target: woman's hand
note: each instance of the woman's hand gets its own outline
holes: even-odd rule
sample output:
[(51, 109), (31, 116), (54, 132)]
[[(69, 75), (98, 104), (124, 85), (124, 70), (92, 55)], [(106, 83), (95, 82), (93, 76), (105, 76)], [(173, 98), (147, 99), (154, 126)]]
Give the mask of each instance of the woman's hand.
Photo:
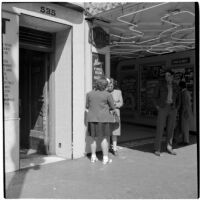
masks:
[(118, 117), (118, 114), (116, 110), (117, 109), (113, 110), (113, 115), (117, 115)]

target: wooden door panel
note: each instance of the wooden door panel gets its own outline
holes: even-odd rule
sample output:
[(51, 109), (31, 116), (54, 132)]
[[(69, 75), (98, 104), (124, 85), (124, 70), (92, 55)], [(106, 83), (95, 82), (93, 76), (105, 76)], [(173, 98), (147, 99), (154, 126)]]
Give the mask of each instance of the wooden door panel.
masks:
[(21, 54), (20, 55), (20, 66), (21, 70), (20, 75), (21, 75), (20, 82), (20, 99), (21, 103), (20, 110), (21, 119), (20, 126), (20, 146), (23, 148), (27, 148), (36, 149), (40, 152), (44, 153), (46, 148), (45, 145), (47, 145), (45, 141), (48, 141), (47, 127), (48, 125), (47, 118), (48, 120), (48, 114), (47, 110), (48, 104), (45, 102), (48, 102), (47, 98), (48, 96), (47, 87), (48, 83), (47, 60), (49, 54), (43, 52), (28, 50), (20, 50)]

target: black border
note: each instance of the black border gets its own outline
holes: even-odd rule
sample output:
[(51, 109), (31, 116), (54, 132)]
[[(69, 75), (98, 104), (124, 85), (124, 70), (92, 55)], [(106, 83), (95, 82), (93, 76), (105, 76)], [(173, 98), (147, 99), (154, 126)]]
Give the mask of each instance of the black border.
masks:
[(197, 198), (199, 198), (199, 179), (199, 3), (197, 2), (195, 2), (195, 58), (196, 76), (196, 108), (197, 112), (196, 115), (197, 133)]
[[(1, 41), (2, 53), (1, 51), (2, 55), (2, 62), (1, 60), (2, 68), (2, 120), (3, 118), (2, 124), (3, 132), (2, 137), (3, 145), (2, 149), (3, 147), (2, 153), (3, 151), (3, 194), (4, 192), (3, 197), (6, 198), (6, 182), (5, 167), (5, 139), (4, 141), (5, 135), (5, 125), (4, 110), (4, 75), (3, 71), (4, 73), (3, 66), (3, 39), (2, 24), (1, 25)], [(3, 12), (1, 12), (1, 21), (3, 18)]]

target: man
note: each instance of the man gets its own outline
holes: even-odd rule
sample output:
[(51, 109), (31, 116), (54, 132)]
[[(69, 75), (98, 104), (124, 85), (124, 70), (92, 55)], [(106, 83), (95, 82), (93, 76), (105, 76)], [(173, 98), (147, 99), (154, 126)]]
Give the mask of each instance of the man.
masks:
[(160, 81), (154, 91), (154, 103), (158, 111), (157, 122), (157, 126), (155, 142), (155, 155), (160, 156), (161, 154), (161, 147), (162, 137), (164, 130), (164, 129), (166, 125), (167, 139), (167, 144), (166, 148), (168, 153), (176, 156), (176, 152), (173, 151), (172, 145), (174, 130), (176, 122), (177, 111), (180, 105), (180, 100), (179, 93), (180, 91), (178, 85), (173, 82), (173, 74), (174, 74), (171, 70), (167, 70), (166, 72), (165, 70), (165, 79), (162, 81)]
[(185, 145), (189, 144), (189, 131), (190, 121), (192, 117), (191, 99), (191, 96), (189, 92), (186, 87), (186, 83), (184, 81), (180, 81), (179, 85), (181, 89), (181, 98), (180, 115), (181, 135), (183, 139), (182, 144)]

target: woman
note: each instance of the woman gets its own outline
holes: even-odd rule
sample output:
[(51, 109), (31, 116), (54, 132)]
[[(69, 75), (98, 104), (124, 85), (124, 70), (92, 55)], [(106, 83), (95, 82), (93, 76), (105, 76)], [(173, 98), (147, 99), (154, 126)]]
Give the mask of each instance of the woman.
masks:
[(110, 111), (111, 109), (115, 113), (116, 113), (114, 103), (112, 96), (106, 89), (108, 85), (108, 83), (106, 79), (105, 78), (101, 78), (97, 80), (96, 84), (96, 88), (87, 94), (86, 101), (86, 107), (88, 110), (87, 118), (88, 126), (88, 130), (89, 134), (92, 138), (91, 149), (92, 154), (91, 157), (91, 162), (95, 162), (98, 160), (96, 156), (96, 146), (97, 146), (96, 142), (99, 137), (101, 138), (101, 146), (103, 154), (103, 164), (106, 164), (112, 162), (112, 160), (108, 158), (108, 140), (111, 134), (110, 125), (114, 121), (113, 116)]
[(112, 126), (112, 148), (113, 154), (117, 156), (118, 155), (117, 148), (117, 136), (120, 136), (121, 134), (121, 130), (120, 113), (120, 109), (123, 105), (123, 101), (122, 94), (121, 90), (118, 88), (117, 81), (113, 80), (115, 79), (110, 79), (110, 84), (108, 88), (108, 91), (111, 92), (114, 102), (115, 108), (116, 106), (117, 115), (119, 118), (118, 122), (114, 123)]

